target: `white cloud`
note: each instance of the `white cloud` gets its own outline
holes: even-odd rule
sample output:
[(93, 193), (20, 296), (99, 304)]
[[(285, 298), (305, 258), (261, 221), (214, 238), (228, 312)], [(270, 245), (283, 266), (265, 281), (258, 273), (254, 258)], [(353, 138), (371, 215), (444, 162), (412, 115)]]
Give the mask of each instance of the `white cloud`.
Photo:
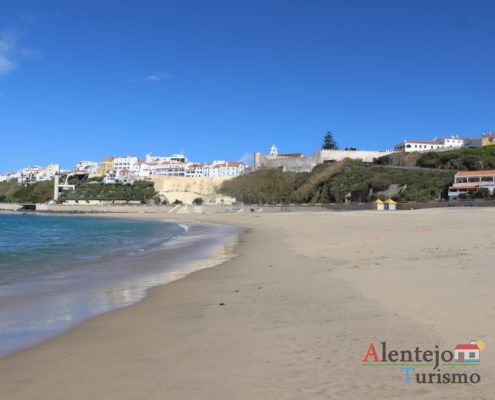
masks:
[(18, 48), (17, 32), (13, 29), (0, 32), (0, 75), (4, 75), (9, 73), (17, 68)]
[(39, 55), (38, 51), (22, 48), (19, 44), (19, 34), (18, 29), (12, 28), (0, 32), (0, 75), (5, 75), (18, 68), (19, 62), (22, 59), (35, 57)]
[(237, 161), (245, 163), (246, 165), (253, 166), (254, 161), (254, 157), (252, 153), (246, 153)]
[(144, 80), (144, 81), (149, 82), (154, 82), (163, 80), (168, 79), (172, 76), (171, 75), (167, 73), (155, 73), (157, 74), (152, 74), (145, 77)]

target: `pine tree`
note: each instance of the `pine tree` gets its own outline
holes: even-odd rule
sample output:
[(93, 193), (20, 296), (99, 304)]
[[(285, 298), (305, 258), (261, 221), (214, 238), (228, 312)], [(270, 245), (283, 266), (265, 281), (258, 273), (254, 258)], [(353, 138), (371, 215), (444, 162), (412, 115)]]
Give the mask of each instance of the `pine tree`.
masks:
[(337, 150), (338, 148), (337, 144), (331, 132), (327, 132), (324, 137), (322, 148), (322, 149), (327, 150)]

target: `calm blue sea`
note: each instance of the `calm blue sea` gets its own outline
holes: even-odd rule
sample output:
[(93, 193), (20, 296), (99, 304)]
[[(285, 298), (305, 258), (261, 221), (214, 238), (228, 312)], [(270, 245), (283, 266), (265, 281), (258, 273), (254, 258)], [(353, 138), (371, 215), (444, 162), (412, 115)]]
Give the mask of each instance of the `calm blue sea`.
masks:
[(239, 230), (218, 225), (189, 223), (184, 225), (153, 221), (80, 217), (0, 214), (0, 356), (33, 345), (70, 328), (88, 317), (137, 302), (144, 297), (148, 288), (175, 280), (195, 270), (215, 265), (231, 256), (226, 251), (218, 253), (219, 246), (228, 242)]
[(73, 268), (81, 263), (100, 259), (134, 251), (144, 251), (184, 233), (184, 228), (179, 225), (152, 221), (94, 218), (66, 217), (34, 215), (0, 215), (0, 285), (26, 279), (30, 279), (52, 272)]

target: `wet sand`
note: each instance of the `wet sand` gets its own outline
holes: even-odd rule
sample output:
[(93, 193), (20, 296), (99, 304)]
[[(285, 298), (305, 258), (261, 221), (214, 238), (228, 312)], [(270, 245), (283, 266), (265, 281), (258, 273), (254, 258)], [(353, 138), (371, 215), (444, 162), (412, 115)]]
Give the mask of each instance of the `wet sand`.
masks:
[[(494, 293), (495, 209), (467, 208), (425, 210), (384, 213), (371, 211), (315, 213), (168, 215), (132, 214), (125, 217), (210, 221), (247, 228), (236, 249), (237, 257), (219, 266), (196, 272), (181, 280), (151, 289), (147, 298), (138, 304), (89, 319), (73, 329), (40, 345), (0, 358), (0, 399), (375, 399), (491, 399), (494, 373), (493, 336), (495, 325)], [(470, 338), (484, 340), (487, 348), (481, 353), (481, 365), (469, 370), (482, 375), (479, 384), (406, 384), (398, 366), (383, 367), (361, 366), (369, 344), (385, 341), (392, 348), (453, 349), (456, 344), (469, 342)], [(442, 372), (460, 372), (459, 368), (441, 366)], [(433, 373), (431, 367), (418, 367), (418, 372)]]

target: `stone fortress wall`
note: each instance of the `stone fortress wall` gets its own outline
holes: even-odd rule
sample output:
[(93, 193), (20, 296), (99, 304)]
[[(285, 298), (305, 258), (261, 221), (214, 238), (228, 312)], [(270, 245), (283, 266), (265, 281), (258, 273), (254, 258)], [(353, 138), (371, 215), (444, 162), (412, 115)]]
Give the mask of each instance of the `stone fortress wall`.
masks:
[(341, 161), (346, 158), (355, 159), (360, 159), (364, 162), (371, 162), (375, 159), (382, 156), (388, 155), (394, 152), (393, 150), (380, 151), (356, 150), (320, 150), (310, 155), (299, 157), (285, 157), (282, 155), (265, 155), (261, 153), (255, 153), (254, 162), (254, 169), (270, 168), (279, 169), (284, 171), (297, 172), (310, 172), (316, 165), (328, 162), (334, 162)]

